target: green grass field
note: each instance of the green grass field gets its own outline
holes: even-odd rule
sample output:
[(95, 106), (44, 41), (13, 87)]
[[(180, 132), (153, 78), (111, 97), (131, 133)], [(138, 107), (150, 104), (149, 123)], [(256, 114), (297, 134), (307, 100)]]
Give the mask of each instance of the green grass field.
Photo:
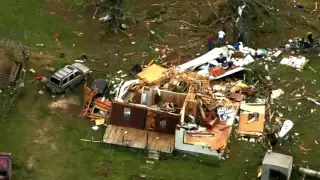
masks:
[[(232, 139), (230, 143), (231, 149), (230, 159), (218, 160), (212, 157), (184, 154), (166, 158), (152, 164), (146, 163), (147, 155), (141, 152), (135, 152), (123, 149), (106, 146), (102, 144), (81, 141), (80, 139), (91, 139), (100, 140), (104, 132), (102, 128), (97, 131), (91, 130), (91, 123), (86, 119), (77, 118), (68, 111), (56, 109), (52, 110), (47, 106), (57, 99), (46, 93), (42, 95), (38, 95), (39, 85), (32, 81), (34, 77), (29, 73), (26, 85), (15, 104), (4, 118), (0, 120), (0, 152), (12, 152), (14, 164), (13, 171), (13, 180), (53, 180), (57, 179), (66, 180), (98, 180), (102, 179), (119, 180), (139, 179), (139, 175), (146, 175), (145, 179), (166, 180), (191, 180), (195, 179), (204, 180), (220, 179), (225, 180), (239, 180), (256, 179), (257, 169), (264, 155), (265, 151), (261, 145)], [(67, 52), (66, 62), (82, 53), (97, 54), (105, 54), (107, 50), (91, 38), (94, 34), (92, 28), (73, 19), (79, 12), (75, 10), (65, 14), (67, 20), (52, 14), (43, 6), (52, 3), (45, 0), (19, 1), (1, 0), (0, 5), (1, 18), (0, 28), (5, 30), (16, 29), (24, 30), (26, 37), (19, 35), (11, 35), (10, 38), (30, 45), (35, 52), (46, 52), (55, 56), (60, 52)], [(277, 63), (268, 63), (275, 87), (284, 89), (285, 94), (274, 103), (279, 106), (273, 108), (284, 114), (285, 117), (295, 122), (293, 131), (300, 134), (296, 137), (283, 141), (281, 146), (274, 149), (274, 151), (294, 156), (295, 168), (301, 166), (308, 166), (313, 169), (320, 169), (320, 161), (316, 159), (320, 154), (320, 146), (315, 143), (316, 139), (320, 144), (320, 131), (316, 129), (320, 126), (320, 107), (306, 100), (301, 100), (302, 106), (297, 105), (298, 100), (289, 100), (295, 96), (290, 93), (302, 86), (306, 86), (308, 95), (319, 98), (319, 91), (320, 75), (306, 68), (303, 72), (299, 72), (289, 67), (285, 67)], [(132, 47), (129, 42), (117, 44), (115, 38), (124, 38), (120, 35), (110, 35), (110, 41), (106, 39), (107, 44), (116, 49), (119, 54), (123, 53), (150, 51), (148, 38), (136, 40), (138, 45)], [(136, 61), (141, 61), (136, 56), (130, 57), (125, 61), (109, 53), (106, 57), (110, 58), (108, 62), (110, 72), (115, 72), (120, 68), (130, 67)], [(311, 61), (307, 64), (320, 72), (320, 61), (315, 57), (310, 57)], [(62, 50), (58, 50), (55, 45), (54, 35), (57, 31), (61, 36)], [(108, 176), (104, 177), (95, 173), (105, 163), (108, 168)], [(70, 1), (66, 4), (74, 8), (82, 8), (82, 1)], [(43, 75), (48, 75), (36, 64), (31, 64), (29, 68), (34, 68)], [(85, 33), (82, 38), (71, 32), (78, 29)], [(299, 149), (300, 144), (311, 150), (304, 152)], [(292, 179), (301, 179), (298, 173), (294, 171)], [(264, 68), (257, 61), (255, 69), (260, 69)], [(81, 91), (74, 92), (81, 100)], [(60, 66), (62, 59), (52, 63)], [(7, 97), (2, 93), (0, 97), (3, 101)], [(38, 43), (44, 44), (44, 47), (36, 47)], [(311, 113), (309, 109), (316, 109), (315, 113)], [(289, 112), (287, 106), (291, 107), (293, 111)], [(316, 80), (316, 84), (311, 84), (312, 80)], [(3, 38), (9, 38), (5, 34)], [(293, 80), (298, 77), (298, 81)], [(262, 75), (266, 73), (261, 71)]]

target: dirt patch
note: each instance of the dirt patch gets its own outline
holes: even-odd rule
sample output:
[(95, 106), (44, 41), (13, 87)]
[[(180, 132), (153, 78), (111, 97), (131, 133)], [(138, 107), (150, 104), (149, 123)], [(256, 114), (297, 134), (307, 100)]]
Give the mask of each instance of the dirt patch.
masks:
[(55, 150), (59, 150), (58, 149), (55, 143), (50, 143), (50, 147), (51, 149), (57, 151)]
[(48, 131), (49, 131), (51, 127), (50, 122), (51, 119), (45, 119), (45, 121), (43, 127), (38, 129), (37, 132), (39, 134), (35, 140), (33, 142), (37, 143), (38, 144), (48, 144), (53, 138), (48, 136)]
[(52, 126), (50, 121), (52, 120), (51, 118), (47, 118), (46, 120), (45, 118), (45, 122), (43, 126), (43, 127), (37, 130), (38, 135), (36, 139), (32, 142), (42, 145), (47, 145), (49, 149), (54, 150), (52, 151), (57, 151), (58, 149), (58, 148), (55, 142), (53, 142), (51, 141), (55, 138), (49, 136), (49, 132), (52, 127), (50, 126)]
[(31, 58), (30, 62), (40, 67), (45, 66), (50, 66), (52, 63), (55, 57), (49, 54), (40, 53), (36, 53), (35, 52), (31, 53)]
[(36, 161), (35, 162), (34, 155), (33, 154), (28, 157), (27, 166), (28, 169), (33, 169)]
[(109, 172), (109, 167), (107, 163), (105, 162), (101, 162), (103, 163), (100, 163), (96, 170), (96, 174), (102, 176), (107, 177)]
[(68, 109), (70, 105), (78, 105), (80, 104), (79, 99), (77, 96), (71, 96), (64, 98), (65, 97), (58, 99), (59, 100), (53, 102), (49, 104), (49, 108), (52, 109), (62, 109), (66, 110)]
[(70, 114), (73, 116), (77, 116), (79, 113), (80, 106), (80, 102), (79, 97), (75, 96), (71, 95), (73, 96), (59, 98), (59, 99), (49, 104), (49, 108), (52, 110), (59, 109), (65, 110)]

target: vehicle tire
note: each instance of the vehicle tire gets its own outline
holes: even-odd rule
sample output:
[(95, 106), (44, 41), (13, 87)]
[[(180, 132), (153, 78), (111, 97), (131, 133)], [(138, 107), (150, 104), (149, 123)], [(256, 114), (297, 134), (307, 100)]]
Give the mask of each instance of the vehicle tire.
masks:
[(65, 93), (68, 94), (71, 90), (70, 86), (69, 88), (68, 86), (65, 90)]

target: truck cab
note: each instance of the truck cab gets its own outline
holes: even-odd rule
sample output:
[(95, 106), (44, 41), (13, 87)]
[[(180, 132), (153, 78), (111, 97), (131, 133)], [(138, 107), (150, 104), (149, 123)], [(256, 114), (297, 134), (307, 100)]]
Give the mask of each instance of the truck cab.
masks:
[(11, 176), (12, 166), (11, 154), (9, 153), (0, 153), (0, 180), (11, 180)]

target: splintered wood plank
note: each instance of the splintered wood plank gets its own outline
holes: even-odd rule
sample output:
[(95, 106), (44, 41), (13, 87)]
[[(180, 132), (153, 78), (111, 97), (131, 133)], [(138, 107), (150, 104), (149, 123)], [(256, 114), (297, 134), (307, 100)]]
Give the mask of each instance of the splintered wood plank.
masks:
[(95, 89), (91, 90), (87, 85), (87, 83), (85, 83), (84, 86), (84, 103), (82, 109), (82, 111), (81, 111), (79, 116), (85, 117), (87, 114), (90, 108), (93, 98), (97, 93), (97, 89)]

